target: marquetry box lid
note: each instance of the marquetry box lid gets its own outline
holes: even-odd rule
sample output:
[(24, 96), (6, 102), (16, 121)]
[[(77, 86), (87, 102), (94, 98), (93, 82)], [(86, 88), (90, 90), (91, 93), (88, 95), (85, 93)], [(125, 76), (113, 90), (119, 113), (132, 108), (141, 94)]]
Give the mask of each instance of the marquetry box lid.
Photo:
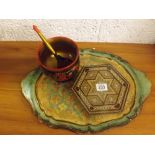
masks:
[(128, 82), (119, 71), (115, 69), (112, 65), (108, 64), (103, 64), (105, 65), (84, 66), (81, 71), (73, 87), (73, 90), (89, 114), (105, 113), (109, 113), (120, 112), (123, 108), (129, 91), (130, 85)]

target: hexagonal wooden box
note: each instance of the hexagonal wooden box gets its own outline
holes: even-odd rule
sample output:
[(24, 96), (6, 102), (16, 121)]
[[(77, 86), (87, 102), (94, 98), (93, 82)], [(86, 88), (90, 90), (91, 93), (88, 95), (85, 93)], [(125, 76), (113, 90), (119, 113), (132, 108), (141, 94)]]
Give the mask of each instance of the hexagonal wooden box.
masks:
[(127, 80), (120, 74), (118, 70), (115, 69), (113, 65), (107, 64), (103, 64), (105, 65), (84, 66), (81, 71), (76, 80), (72, 88), (74, 92), (81, 102), (89, 114), (110, 113), (115, 113), (119, 112), (123, 109), (129, 90), (130, 85), (129, 84)]

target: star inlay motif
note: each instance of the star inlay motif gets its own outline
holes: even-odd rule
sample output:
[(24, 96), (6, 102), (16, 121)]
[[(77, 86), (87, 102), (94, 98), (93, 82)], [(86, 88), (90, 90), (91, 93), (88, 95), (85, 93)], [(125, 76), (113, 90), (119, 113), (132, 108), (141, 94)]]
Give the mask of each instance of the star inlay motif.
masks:
[[(114, 79), (104, 79), (99, 72), (94, 80), (87, 80), (87, 81), (91, 87), (90, 91), (89, 91), (88, 95), (95, 95), (99, 96), (102, 101), (104, 102), (106, 95), (111, 94), (115, 94), (115, 91), (112, 89), (111, 84), (113, 80)], [(108, 88), (108, 90), (106, 91), (97, 91), (96, 88), (96, 84), (100, 84), (101, 83), (106, 83)]]

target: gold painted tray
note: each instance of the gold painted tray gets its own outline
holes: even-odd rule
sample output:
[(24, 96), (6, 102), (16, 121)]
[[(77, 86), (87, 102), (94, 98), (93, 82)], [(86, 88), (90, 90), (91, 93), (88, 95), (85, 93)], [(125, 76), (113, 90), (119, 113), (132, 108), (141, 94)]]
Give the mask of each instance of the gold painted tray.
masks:
[[(67, 82), (59, 83), (55, 81), (50, 77), (44, 75), (40, 69), (36, 69), (27, 75), (27, 76), (22, 82), (22, 91), (24, 95), (31, 105), (34, 111), (37, 116), (51, 127), (58, 127), (70, 129), (74, 131), (79, 131), (83, 132), (92, 131), (98, 131), (106, 129), (111, 127), (116, 126), (122, 125), (127, 123), (133, 118), (137, 115), (145, 98), (149, 95), (150, 91), (151, 84), (150, 82), (143, 73), (135, 69), (126, 62), (119, 57), (113, 55), (108, 53), (95, 51), (91, 49), (85, 49), (81, 50), (80, 59), (81, 71), (78, 76), (76, 81), (72, 80)], [(96, 93), (94, 90), (94, 86), (99, 83), (107, 83), (108, 91), (104, 92), (100, 92)], [(87, 76), (82, 72), (88, 72)], [(73, 94), (72, 88), (75, 92)], [(95, 71), (93, 69), (96, 67)]]

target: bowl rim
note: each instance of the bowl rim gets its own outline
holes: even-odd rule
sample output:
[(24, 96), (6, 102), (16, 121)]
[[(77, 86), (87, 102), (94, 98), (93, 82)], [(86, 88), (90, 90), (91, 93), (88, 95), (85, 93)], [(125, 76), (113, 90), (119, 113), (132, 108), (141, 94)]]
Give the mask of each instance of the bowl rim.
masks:
[(58, 36), (54, 37), (48, 39), (51, 43), (51, 41), (57, 39), (61, 39), (65, 41), (71, 42), (71, 43), (76, 49), (76, 56), (73, 62), (67, 66), (66, 66), (62, 68), (56, 68), (48, 67), (41, 62), (40, 57), (41, 50), (44, 46), (44, 43), (42, 42), (38, 49), (38, 56), (37, 54), (38, 58), (38, 61), (39, 65), (45, 69), (46, 70), (52, 72), (60, 72), (65, 71), (73, 66), (74, 66), (74, 65), (77, 61), (79, 57), (79, 49), (76, 42), (69, 38), (62, 36)]

